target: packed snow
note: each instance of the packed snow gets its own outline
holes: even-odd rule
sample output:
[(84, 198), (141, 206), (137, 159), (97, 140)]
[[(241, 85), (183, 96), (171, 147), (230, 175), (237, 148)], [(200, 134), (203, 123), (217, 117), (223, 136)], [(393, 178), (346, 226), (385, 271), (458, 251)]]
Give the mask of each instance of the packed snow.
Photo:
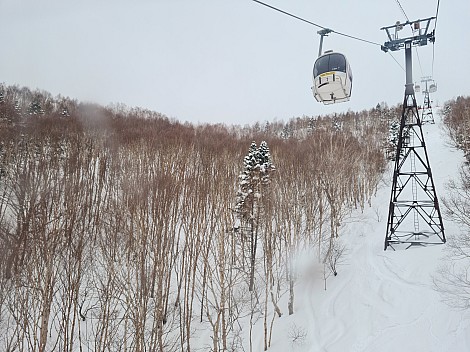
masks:
[[(357, 210), (347, 219), (341, 230), (341, 238), (346, 247), (342, 265), (338, 265), (338, 275), (328, 277), (325, 288), (321, 265), (307, 256), (299, 259), (300, 272), (296, 292), (295, 314), (287, 316), (287, 296), (281, 303), (284, 315), (275, 322), (270, 351), (274, 352), (283, 351), (368, 351), (372, 352), (399, 351), (448, 351), (459, 352), (470, 351), (470, 311), (455, 310), (446, 305), (433, 284), (433, 279), (449, 255), (445, 244), (423, 247), (414, 246), (406, 250), (383, 250), (388, 211), (393, 163), (389, 164), (390, 168), (380, 185), (371, 207), (362, 212)], [(441, 120), (438, 116), (435, 124), (422, 125), (437, 193), (440, 200), (446, 236), (449, 240), (461, 230), (447, 218), (441, 201), (446, 195), (446, 182), (458, 176), (458, 169), (463, 160), (463, 154), (448, 143)], [(257, 338), (253, 346), (253, 351), (263, 351), (262, 322), (255, 326), (254, 334)]]

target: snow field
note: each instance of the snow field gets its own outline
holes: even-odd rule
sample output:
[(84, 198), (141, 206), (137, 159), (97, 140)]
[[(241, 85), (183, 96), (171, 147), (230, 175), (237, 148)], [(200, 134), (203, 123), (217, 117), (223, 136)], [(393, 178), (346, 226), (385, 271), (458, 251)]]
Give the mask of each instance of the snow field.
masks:
[[(409, 249), (383, 250), (393, 167), (391, 163), (389, 174), (385, 176), (370, 207), (361, 214), (360, 210), (354, 211), (341, 230), (340, 237), (347, 249), (344, 263), (338, 268), (338, 276), (329, 278), (325, 292), (322, 277), (322, 267), (313, 256), (310, 262), (304, 258), (301, 274), (296, 290), (295, 314), (291, 316), (283, 315), (275, 324), (271, 351), (295, 351), (324, 352), (347, 351), (361, 352), (428, 351), (446, 351), (461, 352), (470, 351), (470, 312), (453, 310), (445, 304), (433, 286), (433, 277), (448, 255), (445, 244), (423, 247), (415, 246)], [(463, 153), (452, 148), (446, 140), (441, 121), (438, 117), (435, 125), (424, 125), (423, 129), (437, 194), (439, 198), (447, 239), (455, 236), (460, 229), (445, 216), (442, 200), (446, 195), (445, 184), (452, 178), (457, 177), (459, 165), (463, 160)], [(302, 331), (304, 337), (295, 342), (291, 337), (293, 330)], [(253, 351), (261, 351), (263, 346), (261, 337)], [(287, 302), (281, 301), (281, 307), (286, 307)]]

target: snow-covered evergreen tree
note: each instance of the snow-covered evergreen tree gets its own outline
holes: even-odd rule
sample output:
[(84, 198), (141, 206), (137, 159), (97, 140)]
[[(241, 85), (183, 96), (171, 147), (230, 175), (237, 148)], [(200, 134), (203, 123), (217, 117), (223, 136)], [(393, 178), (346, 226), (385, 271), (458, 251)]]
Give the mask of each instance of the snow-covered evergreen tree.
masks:
[(19, 100), (15, 100), (14, 107), (15, 111), (19, 114), (20, 114), (22, 109), (20, 104)]
[(262, 202), (266, 192), (267, 187), (270, 183), (270, 174), (275, 170), (267, 143), (263, 141), (258, 148), (255, 142), (251, 143), (248, 153), (245, 157), (243, 162), (244, 166), (242, 171), (239, 176), (239, 188), (236, 200), (235, 210), (241, 223), (242, 235), (242, 247), (245, 248), (245, 238), (249, 249), (250, 272), (249, 283), (249, 288), (251, 292), (254, 287), (254, 283), (255, 263), (259, 230), (259, 221), (262, 214)]
[(34, 101), (34, 103), (33, 101), (29, 107), (28, 112), (31, 115), (43, 115), (44, 113), (44, 111), (39, 103), (40, 102)]
[(386, 152), (387, 156), (389, 160), (395, 160), (396, 155), (396, 151), (398, 143), (399, 135), (400, 123), (396, 120), (392, 120), (389, 126), (388, 144)]
[(290, 138), (291, 137), (293, 132), (292, 128), (288, 122), (283, 128), (280, 135), (281, 138), (286, 140)]
[(243, 165), (243, 170), (239, 176), (239, 189), (237, 195), (236, 207), (235, 208), (237, 213), (241, 220), (249, 220), (251, 214), (251, 210), (253, 201), (254, 185), (254, 181), (256, 177), (256, 168), (257, 164), (256, 159), (257, 155), (257, 146), (255, 142), (251, 143), (248, 153), (244, 158)]
[(262, 141), (258, 149), (257, 154), (257, 160), (259, 165), (261, 178), (261, 184), (265, 186), (271, 182), (269, 177), (271, 172), (276, 169), (272, 163), (271, 156), (267, 142)]
[(0, 85), (0, 104), (4, 103), (5, 101), (5, 90), (3, 85)]
[(239, 189), (237, 195), (237, 199), (235, 208), (241, 220), (250, 220), (253, 216), (253, 209), (255, 201), (261, 197), (262, 188), (270, 183), (270, 173), (276, 169), (272, 163), (271, 156), (268, 145), (265, 141), (261, 141), (259, 149), (254, 141), (251, 144), (248, 153), (244, 158), (243, 165), (244, 163), (243, 170), (239, 176)]

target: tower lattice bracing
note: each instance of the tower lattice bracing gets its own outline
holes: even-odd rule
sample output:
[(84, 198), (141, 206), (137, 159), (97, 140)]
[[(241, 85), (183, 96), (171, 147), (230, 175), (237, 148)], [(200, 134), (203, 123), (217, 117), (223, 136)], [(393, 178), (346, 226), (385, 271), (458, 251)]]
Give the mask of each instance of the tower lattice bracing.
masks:
[(420, 244), (439, 243), (445, 242), (444, 229), (438, 200), (433, 180), (432, 173), (422, 129), (422, 122), (419, 116), (415, 96), (413, 90), (406, 89), (410, 92), (405, 93), (393, 177), (385, 242), (385, 249), (394, 244), (408, 244), (408, 246)]
[(424, 102), (422, 108), (421, 122), (424, 124), (428, 123), (433, 124), (435, 123), (431, 105), (430, 94), (432, 91), (432, 89), (429, 89), (434, 87), (435, 90), (436, 85), (432, 83), (430, 88), (428, 85), (428, 83), (433, 81), (431, 77), (422, 77), (421, 82), (425, 85), (424, 88), (423, 92), (424, 98)]
[(429, 95), (429, 90), (428, 92), (427, 90), (423, 92), (424, 98), (424, 102), (422, 112), (422, 123), (428, 123), (433, 124), (435, 123), (434, 119), (430, 100)]
[[(403, 245), (408, 248), (414, 245), (440, 244), (446, 241), (442, 219), (422, 127), (422, 120), (419, 115), (412, 80), (412, 55), (411, 48), (415, 45), (424, 45), (429, 40), (434, 42), (434, 33), (426, 33), (402, 40), (392, 37), (388, 31), (392, 28), (398, 29), (397, 25), (384, 28), (389, 36), (390, 42), (385, 43), (384, 47), (385, 51), (405, 48), (406, 78), (405, 92), (393, 175), (386, 235), (384, 246), (385, 251), (388, 247), (394, 248)], [(428, 21), (427, 29), (431, 18), (415, 22)]]

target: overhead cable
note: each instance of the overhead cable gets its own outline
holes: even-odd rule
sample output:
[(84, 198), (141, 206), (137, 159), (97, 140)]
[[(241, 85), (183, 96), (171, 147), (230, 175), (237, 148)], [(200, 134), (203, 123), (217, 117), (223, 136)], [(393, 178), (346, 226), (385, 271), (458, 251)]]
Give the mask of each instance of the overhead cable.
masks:
[[(440, 2), (440, 0), (438, 0), (437, 3), (435, 19), (434, 31), (434, 35), (436, 31), (438, 17)], [(432, 67), (431, 71), (432, 73), (432, 77), (434, 77), (434, 70), (435, 52), (435, 42), (433, 42), (432, 60)]]
[(282, 13), (286, 15), (290, 16), (294, 18), (312, 25), (323, 29), (327, 29), (327, 28), (315, 23), (302, 18), (292, 14), (280, 9), (266, 3), (256, 0), (251, 0), (257, 3), (265, 6), (274, 10)]
[(405, 72), (406, 72), (405, 69), (398, 61), (391, 53), (392, 52), (388, 51), (389, 54), (401, 69)]
[(410, 23), (410, 21), (403, 8), (400, 2), (398, 1), (400, 0), (396, 0), (397, 3), (402, 12), (405, 17), (408, 23), (409, 21)]
[(437, 3), (436, 13), (435, 17), (436, 17), (435, 21), (435, 25), (434, 30), (435, 30), (437, 26), (437, 22), (439, 10), (440, 0), (438, 0)]
[(382, 47), (382, 44), (381, 44), (371, 41), (357, 37), (343, 33), (332, 30), (332, 33), (335, 33), (342, 36), (360, 41), (371, 44), (376, 45)]
[(424, 75), (422, 67), (420, 58), (419, 53), (417, 47), (415, 47), (416, 54), (418, 61), (421, 73), (422, 78)]
[[(252, 1), (262, 5), (279, 12), (309, 24), (322, 29), (329, 29), (325, 27), (290, 13), (268, 4), (258, 0), (252, 0)], [(354, 36), (345, 33), (334, 31), (336, 30), (331, 30), (331, 33), (334, 33), (341, 36), (371, 44), (374, 45), (381, 46), (383, 45), (372, 41), (371, 41)]]

